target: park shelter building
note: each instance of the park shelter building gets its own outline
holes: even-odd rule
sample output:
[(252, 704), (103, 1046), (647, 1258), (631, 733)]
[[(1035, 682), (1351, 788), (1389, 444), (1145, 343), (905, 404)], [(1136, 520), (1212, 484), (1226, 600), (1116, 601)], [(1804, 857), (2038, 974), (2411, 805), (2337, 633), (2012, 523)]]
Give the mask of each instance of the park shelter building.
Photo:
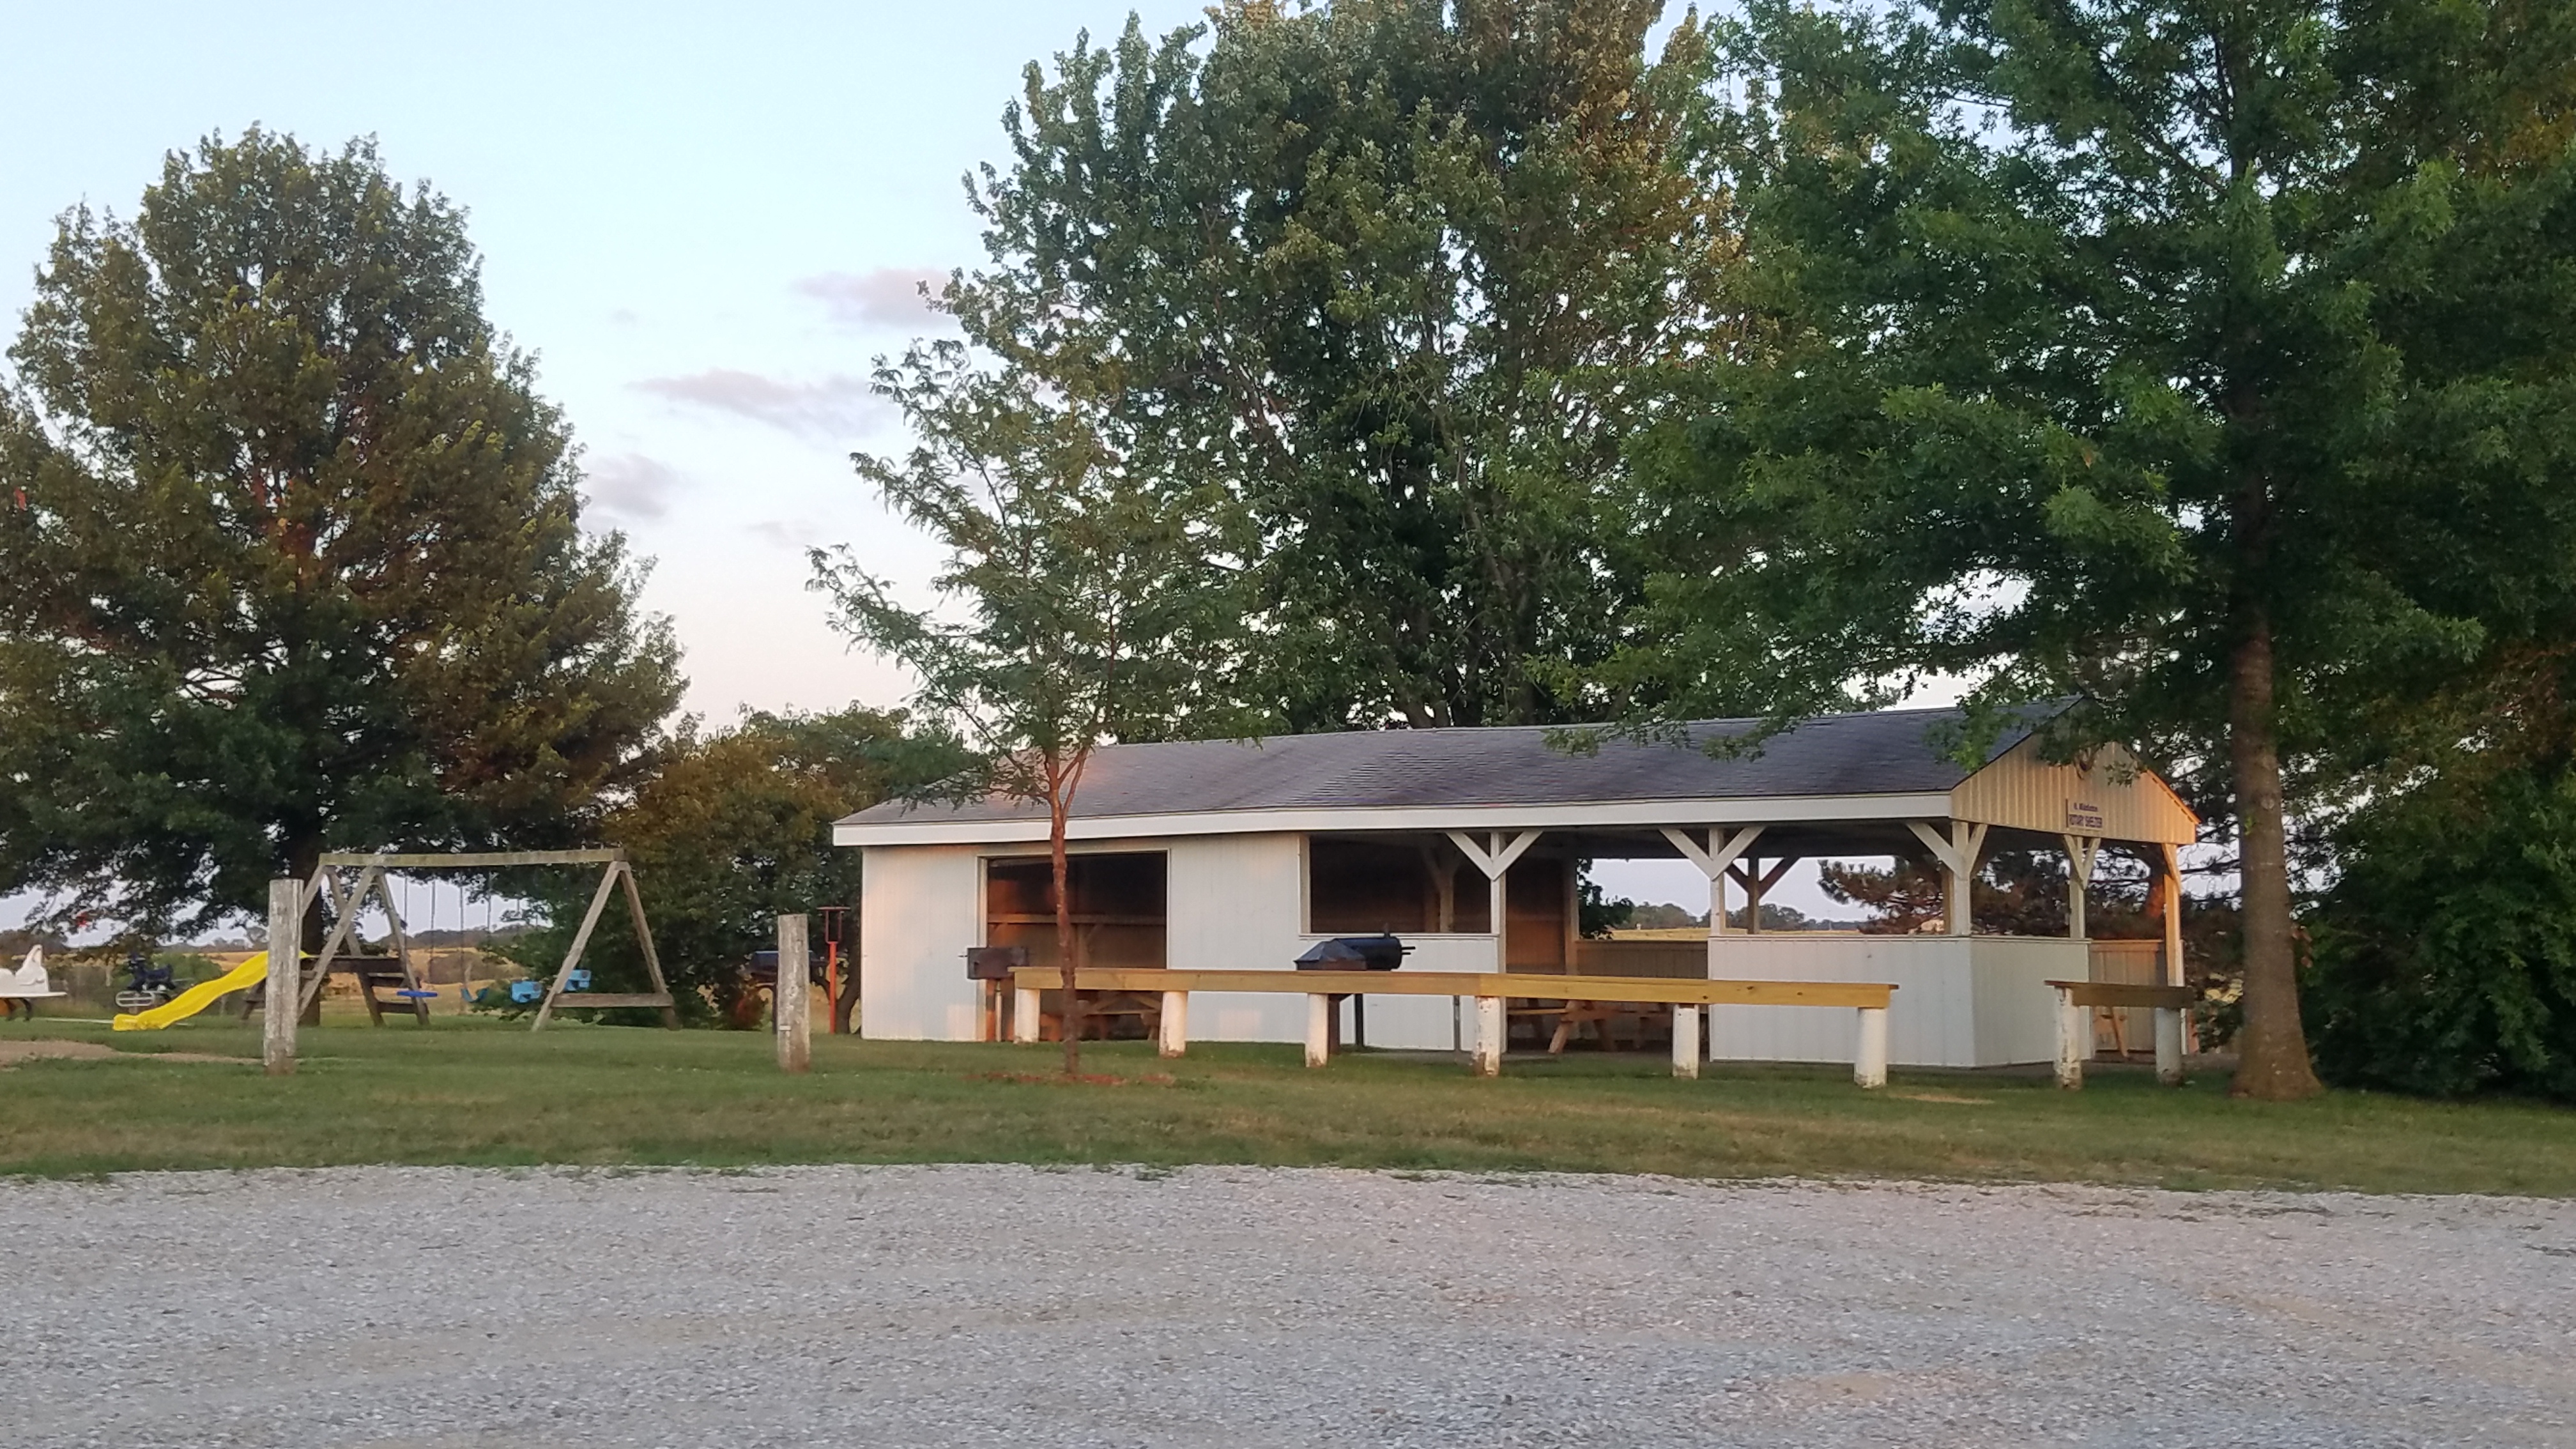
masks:
[[(2053, 761), (2028, 723), (2004, 732), (1973, 770), (1952, 757), (1964, 716), (1941, 709), (1814, 717), (1742, 751), (1708, 747), (1755, 731), (1753, 721), (1704, 721), (1663, 737), (1605, 736), (1578, 750), (1539, 727), (1406, 730), (1105, 746), (1090, 761), (1069, 826), (1072, 907), (1081, 966), (1276, 971), (1330, 937), (1392, 931), (1413, 948), (1403, 969), (1893, 983), (1888, 1060), (1897, 1065), (1968, 1067), (2051, 1060), (2057, 1047), (2053, 980), (2180, 980), (2178, 847), (2195, 840), (2198, 819), (2166, 784), (2118, 746)], [(959, 803), (886, 802), (837, 822), (835, 843), (866, 852), (858, 956), (863, 1034), (889, 1039), (976, 1040), (1008, 1037), (964, 961), (971, 946), (1024, 945), (1032, 965), (1056, 964), (1044, 807), (998, 796)], [(1943, 873), (1947, 918), (1914, 935), (1759, 931), (1761, 893), (1801, 858), (1929, 858)], [(1707, 940), (1588, 940), (1578, 934), (1577, 869), (1588, 859), (1686, 858), (1708, 877), (1712, 910)], [(2039, 938), (1976, 933), (1966, 884), (1987, 852), (2007, 848), (2065, 851), (2071, 878), (2068, 936)], [(2166, 941), (2112, 976), (2086, 935), (2081, 889), (2103, 847), (2126, 848), (2158, 866)], [(1712, 1060), (1841, 1061), (1850, 1058), (1848, 1013), (1825, 1007), (1712, 1007), (1702, 1039)], [(1228, 993), (1188, 1022), (1191, 1040), (1299, 1042), (1305, 1031), (1302, 997)], [(1454, 1049), (1461, 1044), (1459, 1011), (1444, 997), (1367, 998), (1366, 1041), (1384, 1048)], [(1727, 912), (1742, 905), (1752, 929), (1728, 929)]]

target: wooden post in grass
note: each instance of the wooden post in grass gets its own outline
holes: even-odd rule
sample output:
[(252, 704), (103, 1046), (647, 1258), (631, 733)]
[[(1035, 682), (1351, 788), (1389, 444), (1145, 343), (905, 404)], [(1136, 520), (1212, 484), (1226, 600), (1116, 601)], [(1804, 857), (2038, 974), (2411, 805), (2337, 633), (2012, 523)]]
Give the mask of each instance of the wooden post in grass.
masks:
[(1476, 998), (1475, 1017), (1476, 1025), (1473, 1053), (1473, 1068), (1477, 1075), (1490, 1077), (1499, 1075), (1505, 1050), (1507, 1028), (1506, 999), (1496, 995), (1481, 995)]
[(1887, 1080), (1888, 1058), (1888, 1013), (1885, 1007), (1858, 1009), (1858, 1042), (1855, 1054), (1854, 1081), (1860, 1088), (1873, 1090), (1885, 1088)]
[(797, 914), (777, 916), (777, 966), (773, 996), (773, 1015), (779, 1068), (790, 1074), (804, 1074), (810, 1069), (810, 989), (806, 915)]
[(1672, 1073), (1676, 1078), (1695, 1079), (1699, 1076), (1701, 1049), (1700, 1042), (1701, 1014), (1704, 1008), (1694, 1004), (1678, 1004), (1673, 1007), (1672, 1050)]
[(267, 1076), (293, 1075), (296, 1069), (296, 1035), (300, 1006), (298, 967), (302, 934), (303, 901), (301, 883), (292, 879), (273, 879), (270, 884), (267, 917), (267, 968), (264, 990), (263, 1027), (263, 1066)]

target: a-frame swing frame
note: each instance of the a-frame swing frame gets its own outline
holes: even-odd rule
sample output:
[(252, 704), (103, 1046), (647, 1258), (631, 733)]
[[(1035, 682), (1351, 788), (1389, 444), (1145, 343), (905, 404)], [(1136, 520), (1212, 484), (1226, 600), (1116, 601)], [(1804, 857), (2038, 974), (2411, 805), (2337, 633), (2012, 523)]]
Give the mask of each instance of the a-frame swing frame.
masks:
[[(324, 853), (308, 893), (328, 888), (338, 916), (303, 985), (299, 1006), (308, 1006), (319, 993), (337, 948), (346, 941), (370, 891), (384, 904), (407, 981), (417, 988), (404, 942), (402, 922), (386, 876), (392, 871), (483, 870), (536, 866), (601, 866), (603, 875), (532, 1024), (532, 1031), (544, 1028), (582, 958), (612, 894), (621, 889), (653, 990), (639, 993), (575, 993), (578, 1008), (640, 1007), (659, 1010), (666, 1028), (680, 1029), (676, 1006), (660, 964), (633, 869), (622, 847), (574, 850), (468, 853)], [(340, 888), (339, 871), (359, 870), (358, 883), (344, 894)]]

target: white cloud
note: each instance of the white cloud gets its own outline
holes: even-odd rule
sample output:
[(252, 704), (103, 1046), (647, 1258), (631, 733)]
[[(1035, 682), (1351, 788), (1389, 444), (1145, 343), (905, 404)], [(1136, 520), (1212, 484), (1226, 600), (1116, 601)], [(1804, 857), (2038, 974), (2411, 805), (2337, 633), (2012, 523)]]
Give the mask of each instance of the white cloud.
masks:
[(648, 456), (632, 452), (608, 456), (590, 464), (585, 471), (585, 493), (592, 503), (603, 510), (631, 520), (657, 519), (667, 514), (672, 495), (685, 486), (686, 480), (678, 471)]
[(948, 278), (945, 272), (913, 268), (879, 268), (863, 273), (830, 272), (800, 279), (793, 284), (796, 292), (823, 302), (832, 321), (846, 327), (909, 330), (931, 315), (920, 290), (925, 285), (935, 294)]
[(763, 520), (745, 526), (745, 531), (771, 547), (801, 555), (808, 548), (816, 543), (822, 530), (814, 523), (801, 519)]
[(734, 369), (716, 368), (686, 376), (643, 379), (630, 385), (635, 389), (677, 403), (731, 414), (812, 438), (839, 443), (866, 432), (891, 413), (889, 407), (874, 395), (866, 380), (838, 374), (813, 383), (793, 383)]

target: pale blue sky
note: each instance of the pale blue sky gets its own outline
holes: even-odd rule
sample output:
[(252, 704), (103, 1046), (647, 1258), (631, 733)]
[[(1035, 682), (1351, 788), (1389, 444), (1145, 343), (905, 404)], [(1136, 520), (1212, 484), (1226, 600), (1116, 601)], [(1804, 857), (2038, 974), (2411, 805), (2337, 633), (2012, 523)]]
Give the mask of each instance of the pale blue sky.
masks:
[[(931, 322), (907, 301), (912, 278), (975, 262), (981, 254), (959, 177), (1004, 155), (999, 118), (1029, 60), (1051, 57), (1083, 29), (1111, 38), (1134, 10), (1154, 35), (1199, 18), (1198, 4), (960, 0), (936, 5), (747, 3), (708, 6), (453, 0), (429, 7), (328, 4), (19, 6), (0, 51), (0, 120), (15, 143), (0, 150), (0, 310), (14, 327), (59, 212), (81, 202), (129, 214), (169, 150), (258, 123), (324, 146), (371, 133), (396, 177), (426, 180), (470, 211), (492, 319), (540, 357), (542, 391), (564, 406), (587, 452), (595, 525), (620, 527), (656, 565), (646, 603), (675, 619), (692, 685), (686, 707), (723, 722), (741, 709), (898, 703), (902, 683), (886, 665), (846, 653), (805, 584), (804, 546), (848, 541), (881, 572), (918, 581), (931, 561), (927, 546), (888, 519), (850, 473), (849, 451), (899, 442), (863, 384), (873, 360)], [(1613, 888), (1704, 905), (1704, 886), (1677, 862), (1620, 869)], [(1824, 902), (1795, 886), (1780, 894), (1813, 911)]]
[(372, 133), (397, 178), (424, 178), (470, 211), (492, 319), (542, 358), (541, 388), (565, 407), (588, 453), (595, 525), (622, 527), (657, 566), (646, 598), (677, 621), (692, 685), (687, 706), (722, 721), (740, 708), (894, 702), (901, 685), (882, 665), (845, 655), (805, 582), (804, 545), (848, 541), (897, 576), (919, 576), (928, 554), (886, 520), (850, 473), (848, 451), (892, 441), (864, 382), (872, 359), (931, 321), (910, 304), (912, 277), (975, 261), (980, 252), (959, 175), (1004, 153), (999, 117), (1028, 60), (1054, 55), (1082, 28), (1113, 36), (1133, 8), (1155, 33), (1198, 18), (1196, 5), (953, 0), (938, 5), (449, 3), (430, 6), (101, 4), (18, 8), (0, 52), (0, 112), (15, 143), (0, 152), (0, 309), (14, 326), (59, 212), (81, 201), (129, 214), (168, 150), (259, 123), (321, 145)]

